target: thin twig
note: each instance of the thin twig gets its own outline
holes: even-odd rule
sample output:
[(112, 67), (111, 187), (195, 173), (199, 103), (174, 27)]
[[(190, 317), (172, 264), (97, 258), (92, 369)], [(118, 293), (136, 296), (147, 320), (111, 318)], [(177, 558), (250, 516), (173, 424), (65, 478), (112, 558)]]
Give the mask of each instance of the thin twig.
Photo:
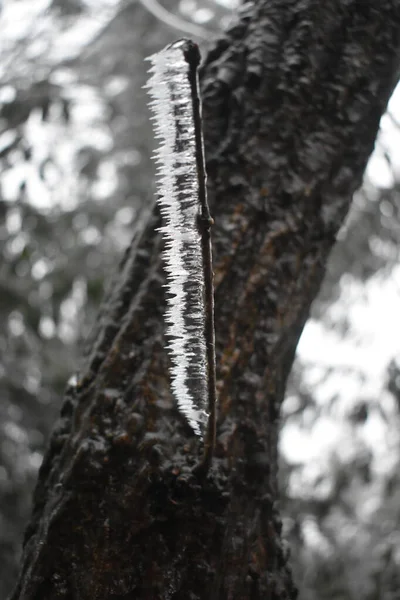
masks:
[(197, 69), (200, 62), (200, 54), (197, 44), (188, 41), (185, 51), (185, 57), (190, 67), (189, 78), (192, 94), (195, 137), (197, 170), (201, 211), (199, 218), (199, 225), (201, 236), (205, 289), (205, 310), (206, 314), (205, 329), (208, 379), (207, 383), (208, 401), (208, 411), (209, 415), (204, 442), (204, 452), (202, 460), (196, 470), (207, 471), (210, 466), (215, 447), (216, 431), (216, 373), (215, 340), (213, 281), (211, 230), (213, 220), (210, 213), (207, 199), (206, 174), (204, 149), (198, 79), (198, 73)]

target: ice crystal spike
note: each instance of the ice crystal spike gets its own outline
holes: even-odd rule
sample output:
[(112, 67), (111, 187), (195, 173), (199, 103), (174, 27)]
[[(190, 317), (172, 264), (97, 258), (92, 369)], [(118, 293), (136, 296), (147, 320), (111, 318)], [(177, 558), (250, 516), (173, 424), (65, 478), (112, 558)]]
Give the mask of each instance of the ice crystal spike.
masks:
[(206, 336), (207, 328), (204, 251), (199, 219), (204, 215), (200, 195), (203, 194), (206, 204), (204, 174), (200, 173), (198, 157), (200, 135), (196, 123), (193, 83), (198, 81), (196, 71), (199, 60), (199, 53), (196, 45), (186, 40), (179, 40), (148, 59), (151, 63), (150, 78), (146, 86), (151, 98), (150, 107), (154, 115), (154, 128), (156, 137), (160, 142), (154, 157), (157, 163), (158, 199), (163, 220), (162, 233), (166, 244), (163, 256), (167, 279), (166, 291), (167, 305), (165, 316), (169, 341), (168, 348), (171, 359), (171, 387), (180, 409), (197, 435), (203, 435), (209, 416), (209, 372)]

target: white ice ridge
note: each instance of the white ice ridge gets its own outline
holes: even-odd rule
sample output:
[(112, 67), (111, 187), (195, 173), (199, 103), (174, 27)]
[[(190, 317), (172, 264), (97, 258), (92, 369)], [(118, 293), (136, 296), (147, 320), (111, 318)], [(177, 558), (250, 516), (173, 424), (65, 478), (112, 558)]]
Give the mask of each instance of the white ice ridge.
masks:
[(165, 315), (169, 341), (168, 348), (171, 359), (171, 387), (179, 407), (196, 434), (202, 435), (208, 418), (207, 407), (207, 374), (205, 324), (204, 278), (201, 238), (198, 226), (198, 217), (200, 210), (198, 173), (196, 163), (196, 152), (192, 94), (188, 77), (190, 67), (184, 56), (185, 40), (180, 40), (148, 58), (152, 65), (149, 71), (151, 76), (146, 86), (151, 97), (150, 107), (153, 113), (155, 135), (160, 141), (155, 157), (157, 163), (158, 199), (163, 220), (162, 232), (165, 240), (164, 264), (167, 275), (167, 307)]

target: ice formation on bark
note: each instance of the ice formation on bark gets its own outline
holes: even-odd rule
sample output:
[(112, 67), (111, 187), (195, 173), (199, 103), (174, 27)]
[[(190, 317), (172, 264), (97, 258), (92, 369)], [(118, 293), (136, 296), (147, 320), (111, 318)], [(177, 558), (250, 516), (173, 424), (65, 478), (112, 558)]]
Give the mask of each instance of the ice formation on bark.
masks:
[(151, 76), (147, 85), (151, 99), (150, 106), (153, 113), (155, 135), (159, 140), (159, 146), (155, 154), (157, 164), (158, 200), (163, 219), (162, 233), (166, 242), (163, 256), (167, 279), (166, 289), (167, 299), (166, 320), (167, 324), (168, 348), (171, 359), (171, 386), (179, 408), (184, 414), (196, 434), (202, 435), (208, 418), (207, 403), (207, 360), (205, 330), (205, 294), (204, 269), (199, 221), (201, 210), (199, 178), (204, 175), (199, 173), (196, 155), (198, 149), (196, 144), (193, 93), (192, 83), (197, 76), (196, 71), (197, 65), (190, 60), (194, 44), (185, 40), (179, 40), (148, 59), (151, 63)]

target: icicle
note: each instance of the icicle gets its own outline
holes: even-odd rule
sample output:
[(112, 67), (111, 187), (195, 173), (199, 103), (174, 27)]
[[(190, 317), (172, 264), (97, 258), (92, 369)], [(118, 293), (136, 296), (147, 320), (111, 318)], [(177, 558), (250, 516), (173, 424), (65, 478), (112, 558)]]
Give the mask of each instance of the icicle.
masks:
[[(161, 229), (165, 240), (164, 263), (167, 276), (167, 305), (166, 314), (168, 345), (172, 365), (171, 372), (171, 387), (180, 409), (197, 435), (203, 435), (210, 411), (214, 415), (214, 408), (210, 406), (210, 392), (215, 405), (215, 359), (210, 360), (209, 346), (214, 344), (211, 253), (209, 229), (211, 224), (206, 197), (203, 152), (197, 91), (197, 68), (199, 60), (199, 52), (196, 45), (186, 40), (179, 40), (151, 57), (150, 80), (146, 86), (152, 99), (150, 105), (155, 123), (154, 130), (160, 144), (155, 154), (157, 165), (159, 202), (163, 221)], [(210, 262), (209, 269), (205, 263), (207, 256)], [(206, 294), (212, 294), (209, 302)], [(213, 380), (210, 386), (210, 376)]]

